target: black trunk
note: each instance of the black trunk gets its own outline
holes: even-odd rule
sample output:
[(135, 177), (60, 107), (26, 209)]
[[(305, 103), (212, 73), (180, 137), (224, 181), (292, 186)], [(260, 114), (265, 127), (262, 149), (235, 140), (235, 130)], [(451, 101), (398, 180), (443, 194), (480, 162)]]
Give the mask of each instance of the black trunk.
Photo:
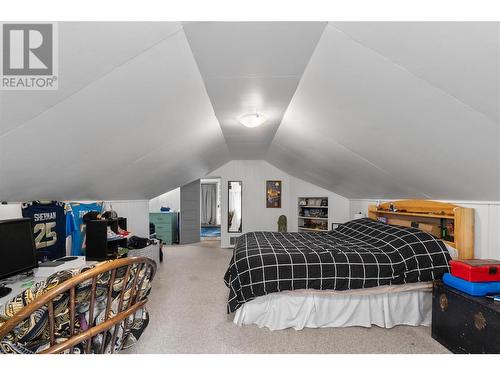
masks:
[(484, 297), (474, 297), (447, 286), (440, 282), (436, 282), (434, 286), (433, 297), (432, 326), (432, 337), (454, 353), (500, 353), (500, 302), (495, 302), (491, 299)]

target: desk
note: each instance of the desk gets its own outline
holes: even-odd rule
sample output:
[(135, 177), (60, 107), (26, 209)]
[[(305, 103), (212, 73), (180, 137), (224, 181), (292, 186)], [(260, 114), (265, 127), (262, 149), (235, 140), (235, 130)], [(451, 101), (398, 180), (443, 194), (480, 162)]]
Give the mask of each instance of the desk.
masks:
[[(11, 283), (5, 283), (5, 286), (10, 288), (13, 290), (9, 294), (1, 298), (0, 299), (0, 306), (4, 304), (14, 297), (19, 294), (23, 291), (31, 287), (34, 283), (42, 281), (46, 279), (45, 277), (36, 277), (33, 275), (31, 276), (19, 276), (17, 280), (16, 280)], [(30, 286), (26, 284), (31, 283)]]
[[(11, 288), (12, 290), (9, 294), (1, 298), (0, 299), (0, 307), (11, 299), (30, 287), (37, 282), (44, 281), (47, 277), (37, 277), (36, 272), (34, 275), (28, 276), (24, 276), (20, 275), (12, 278), (13, 282), (6, 282), (4, 286)], [(142, 249), (130, 249), (127, 256), (142, 256), (151, 258), (159, 265), (160, 258), (159, 253), (161, 249), (159, 242), (146, 247)], [(76, 265), (74, 262), (67, 262), (64, 268), (60, 266), (54, 272), (61, 271), (65, 269), (78, 268), (84, 266), (81, 263)], [(90, 266), (99, 262), (85, 260), (85, 265)]]
[[(49, 276), (42, 276), (38, 275), (35, 268), (35, 273), (30, 276), (23, 275), (19, 275), (9, 278), (8, 282), (4, 282), (4, 286), (11, 288), (12, 290), (9, 294), (1, 298), (0, 299), (0, 306), (30, 287), (37, 282), (43, 281)], [(76, 261), (70, 261), (66, 263), (68, 264), (61, 265), (54, 269), (53, 273), (67, 269), (78, 268), (85, 265), (89, 266), (98, 262), (92, 261), (88, 261), (84, 260), (84, 264), (80, 258), (80, 262)]]

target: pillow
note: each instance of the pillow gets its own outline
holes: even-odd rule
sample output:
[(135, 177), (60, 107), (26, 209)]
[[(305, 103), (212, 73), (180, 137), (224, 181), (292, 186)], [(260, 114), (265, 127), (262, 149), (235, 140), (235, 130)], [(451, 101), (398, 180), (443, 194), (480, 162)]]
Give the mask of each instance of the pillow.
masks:
[(446, 243), (445, 244), (445, 245), (452, 259), (458, 259), (459, 252), (458, 251), (458, 250)]

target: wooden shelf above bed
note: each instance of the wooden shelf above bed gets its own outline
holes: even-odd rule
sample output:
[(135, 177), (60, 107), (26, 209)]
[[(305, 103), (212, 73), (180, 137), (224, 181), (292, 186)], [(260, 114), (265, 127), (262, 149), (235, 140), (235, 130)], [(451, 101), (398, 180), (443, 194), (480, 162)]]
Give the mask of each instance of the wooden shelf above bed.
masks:
[(422, 213), (402, 212), (395, 211), (397, 212), (395, 212), (382, 210), (378, 210), (377, 213), (380, 214), (394, 215), (405, 216), (420, 217), (437, 218), (450, 219), (454, 219), (454, 215), (433, 214), (432, 213), (428, 214)]
[[(470, 259), (474, 258), (474, 209), (458, 206), (448, 203), (439, 202), (424, 200), (403, 200), (401, 201), (385, 202), (378, 207), (375, 205), (370, 205), (368, 211), (368, 216), (374, 220), (378, 220), (382, 217), (386, 218), (388, 224), (408, 226), (412, 226), (412, 223), (427, 224), (431, 226), (438, 227), (442, 226), (449, 222), (453, 223), (454, 231), (453, 241), (446, 240), (442, 239), (445, 243), (457, 249), (460, 259)], [(437, 233), (429, 232), (435, 235)]]

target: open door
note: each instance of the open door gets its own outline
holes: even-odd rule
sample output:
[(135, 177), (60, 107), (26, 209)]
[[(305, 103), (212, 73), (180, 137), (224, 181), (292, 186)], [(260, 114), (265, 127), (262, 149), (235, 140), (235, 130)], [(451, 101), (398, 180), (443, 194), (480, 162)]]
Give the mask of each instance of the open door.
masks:
[(220, 240), (221, 234), (221, 192), (220, 194), (221, 186), (221, 179), (217, 176), (212, 178), (205, 178), (200, 180), (201, 200), (200, 210), (201, 218), (200, 216), (201, 228), (201, 240)]
[(180, 223), (179, 227), (180, 237), (180, 244), (186, 244), (200, 242), (200, 180), (196, 180), (180, 188)]

